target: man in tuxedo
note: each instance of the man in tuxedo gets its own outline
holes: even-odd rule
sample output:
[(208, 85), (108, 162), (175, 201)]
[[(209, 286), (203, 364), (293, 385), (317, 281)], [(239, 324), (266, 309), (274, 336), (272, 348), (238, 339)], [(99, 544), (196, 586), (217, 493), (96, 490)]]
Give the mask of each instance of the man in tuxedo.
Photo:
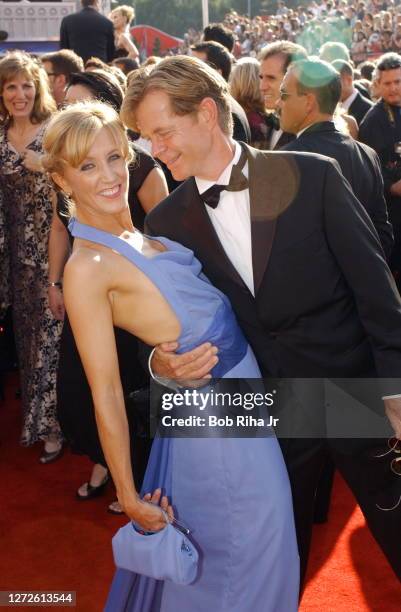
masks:
[[(304, 60), (295, 63), (290, 66), (280, 87), (280, 100), (278, 106), (281, 127), (286, 132), (296, 135), (296, 139), (285, 146), (282, 150), (320, 153), (336, 160), (359, 202), (364, 206), (378, 233), (387, 261), (390, 257), (394, 242), (392, 228), (389, 222), (384, 194), (380, 163), (376, 153), (371, 148), (356, 141), (352, 137), (337, 130), (333, 116), (341, 95), (344, 95), (343, 79), (333, 66), (347, 63), (342, 60), (337, 60), (331, 64), (320, 60)], [(326, 522), (328, 513), (332, 486), (334, 478), (334, 463), (328, 458), (317, 488), (315, 511), (315, 522)]]
[(282, 131), (276, 114), (277, 104), (279, 97), (279, 89), (287, 69), (290, 63), (298, 59), (306, 59), (307, 53), (305, 49), (300, 45), (287, 41), (279, 41), (267, 45), (263, 48), (259, 56), (260, 68), (260, 89), (264, 99), (266, 109), (272, 111), (268, 118), (269, 128), (269, 132), (267, 136), (268, 146), (269, 150), (278, 150), (293, 139), (293, 135), (286, 133)]
[(349, 182), (356, 197), (365, 208), (377, 231), (388, 260), (393, 246), (393, 237), (392, 228), (389, 222), (384, 194), (380, 162), (374, 150), (336, 129), (333, 116), (342, 92), (342, 80), (336, 68), (320, 59), (297, 61), (289, 67), (280, 88), (279, 114), (282, 130), (298, 137), (285, 146), (282, 150), (320, 153), (336, 160), (341, 168), (342, 173)]
[(99, 0), (81, 0), (82, 7), (82, 11), (65, 16), (61, 22), (60, 33), (60, 49), (71, 49), (86, 62), (91, 56), (96, 57), (107, 63), (111, 61), (114, 57), (115, 48), (114, 41), (114, 31), (112, 22), (99, 12), (100, 8)]
[(376, 67), (376, 81), (380, 97), (379, 101), (369, 110), (360, 126), (359, 139), (374, 149), (378, 154), (381, 164), (385, 188), (385, 192), (389, 213), (390, 220), (393, 226), (395, 242), (390, 264), (392, 270), (395, 276), (398, 287), (401, 288), (401, 145), (401, 57), (396, 53), (387, 53), (380, 58)]
[(332, 64), (335, 69), (340, 73), (341, 81), (341, 106), (345, 111), (348, 114), (355, 118), (359, 126), (367, 113), (373, 105), (373, 103), (362, 95), (354, 85), (353, 69), (350, 63), (343, 60), (335, 60)]
[[(231, 117), (225, 82), (205, 64), (189, 56), (164, 59), (149, 75), (142, 71), (129, 87), (122, 108), (122, 118), (129, 127), (152, 141), (153, 155), (165, 162), (177, 180), (187, 180), (147, 216), (147, 229), (153, 235), (164, 235), (192, 249), (201, 262), (208, 278), (230, 298), (239, 322), (253, 349), (265, 377), (314, 378), (328, 377), (351, 378), (378, 376), (390, 379), (401, 375), (401, 301), (392, 281), (377, 234), (366, 212), (355, 197), (334, 160), (313, 154), (259, 151), (233, 141)], [(380, 489), (386, 466), (369, 459), (372, 441), (359, 440), (356, 449), (343, 440), (339, 448), (320, 438), (298, 439), (289, 430), (287, 439), (281, 441), (291, 481), (302, 571), (304, 577), (309, 550), (315, 491), (321, 468), (329, 450), (336, 464), (353, 490), (373, 533), (397, 574), (401, 579), (401, 532), (399, 528), (401, 511), (383, 512), (376, 507), (376, 489)], [(207, 343), (183, 355), (175, 354), (177, 343), (169, 343), (157, 348), (151, 357), (152, 372), (163, 377), (193, 380), (207, 376), (218, 359), (217, 348)], [(397, 436), (401, 437), (401, 398), (386, 397), (386, 411)], [(236, 175), (241, 170), (246, 180), (235, 192), (230, 177), (234, 166)], [(401, 382), (397, 381), (385, 390), (388, 396), (401, 392)]]

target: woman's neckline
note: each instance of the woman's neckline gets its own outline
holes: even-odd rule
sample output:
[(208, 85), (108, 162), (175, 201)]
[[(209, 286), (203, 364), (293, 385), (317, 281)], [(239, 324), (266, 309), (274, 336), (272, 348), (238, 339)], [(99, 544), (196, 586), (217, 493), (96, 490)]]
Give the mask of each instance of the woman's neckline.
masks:
[[(72, 229), (75, 223), (79, 225), (101, 233), (111, 237), (129, 245), (132, 248), (139, 254), (147, 259), (151, 259), (169, 251), (164, 241), (161, 237), (152, 237), (145, 234), (136, 228), (132, 231), (127, 229), (123, 230), (120, 235), (113, 232), (98, 228), (92, 225), (87, 224), (80, 221), (76, 218), (72, 217), (69, 224), (72, 224)], [(128, 238), (131, 236), (135, 236), (135, 234), (140, 236), (142, 240), (141, 246), (143, 246), (143, 239), (145, 238), (152, 243), (157, 244), (163, 247), (163, 249), (155, 248), (156, 253), (149, 257), (136, 247)], [(126, 233), (126, 237), (122, 236)], [(87, 239), (84, 236), (83, 239)]]
[[(6, 140), (9, 146), (18, 156), (22, 156), (23, 152), (24, 151), (19, 151), (10, 140), (9, 131), (12, 126), (8, 125), (5, 128)], [(42, 124), (38, 124), (38, 128), (31, 139), (29, 141), (24, 148), (24, 150), (26, 149), (35, 143), (42, 130), (44, 126), (43, 122)], [(34, 125), (36, 124), (31, 124)]]

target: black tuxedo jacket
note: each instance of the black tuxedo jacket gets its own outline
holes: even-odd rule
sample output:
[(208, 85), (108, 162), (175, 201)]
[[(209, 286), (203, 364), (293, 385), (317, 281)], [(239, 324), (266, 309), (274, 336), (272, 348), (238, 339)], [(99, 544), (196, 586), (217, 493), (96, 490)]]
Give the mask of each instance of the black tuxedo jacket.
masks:
[(347, 113), (355, 118), (359, 126), (367, 113), (374, 104), (369, 100), (363, 96), (359, 91), (356, 97), (350, 106)]
[(366, 212), (356, 199), (334, 161), (319, 155), (284, 152), (264, 152), (245, 145), (249, 163), (251, 223), (255, 297), (251, 294), (227, 256), (215, 232), (193, 178), (187, 180), (147, 215), (147, 230), (152, 235), (166, 236), (192, 249), (203, 265), (204, 271), (211, 281), (230, 298), (240, 324), (254, 350), (264, 374), (285, 377), (353, 377), (375, 375), (375, 364), (381, 377), (399, 377), (401, 373), (401, 303), (383, 256), (376, 232)]
[(383, 180), (379, 158), (373, 149), (338, 131), (333, 122), (327, 121), (314, 124), (304, 131), (300, 136), (284, 147), (284, 150), (318, 153), (334, 159), (338, 162), (343, 174), (350, 184), (354, 194), (367, 211), (379, 235), (387, 259), (389, 259), (394, 242), (392, 228), (388, 220), (387, 208), (384, 193)]
[(79, 12), (64, 17), (61, 23), (60, 32), (60, 48), (71, 49), (85, 61), (93, 56), (98, 58), (107, 63), (113, 59), (115, 50), (114, 43), (114, 32), (112, 22), (93, 8), (88, 7), (83, 9)]
[(379, 157), (381, 164), (384, 182), (386, 199), (388, 204), (390, 219), (394, 226), (401, 226), (401, 198), (394, 196), (390, 193), (390, 188), (392, 184), (401, 178), (401, 171), (395, 172), (394, 165), (401, 165), (399, 156), (395, 152), (395, 143), (401, 141), (401, 108), (392, 107), (395, 120), (394, 125), (391, 124), (382, 99), (369, 110), (360, 126), (359, 133), (359, 140), (365, 143), (375, 150)]
[(355, 80), (354, 83), (355, 88), (358, 90), (365, 99), (372, 100), (371, 95), (364, 83), (359, 80)]

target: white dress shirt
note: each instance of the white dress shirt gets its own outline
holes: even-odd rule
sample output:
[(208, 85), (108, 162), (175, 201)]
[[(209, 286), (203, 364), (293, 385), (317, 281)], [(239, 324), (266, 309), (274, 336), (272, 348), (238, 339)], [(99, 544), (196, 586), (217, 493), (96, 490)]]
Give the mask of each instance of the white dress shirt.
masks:
[[(247, 188), (241, 191), (221, 191), (219, 205), (215, 209), (205, 204), (204, 205), (219, 239), (228, 257), (253, 295), (254, 295), (254, 285), (252, 259), (250, 206), (249, 189)], [(235, 141), (235, 150), (233, 159), (226, 167), (216, 181), (209, 181), (194, 176), (200, 195), (208, 189), (215, 184), (228, 185), (231, 177), (232, 166), (239, 161), (242, 150), (240, 145)], [(151, 363), (155, 349), (149, 355), (148, 366), (152, 378), (161, 384), (172, 389), (177, 389), (181, 386), (174, 381), (155, 375), (152, 370)], [(249, 174), (248, 161), (241, 172), (248, 178)]]
[[(254, 295), (254, 285), (252, 261), (251, 228), (249, 188), (239, 191), (221, 191), (219, 205), (214, 209), (205, 204), (205, 207), (219, 239), (228, 257), (253, 295)], [(239, 161), (242, 149), (236, 141), (234, 157), (215, 182), (195, 177), (196, 182), (200, 195), (215, 184), (228, 185), (231, 174), (232, 166)], [(247, 161), (243, 169), (243, 173), (248, 179), (249, 173)]]
[(271, 134), (269, 146), (269, 150), (274, 150), (274, 148), (278, 142), (282, 134), (283, 134), (283, 130), (279, 129), (280, 130), (273, 129)]

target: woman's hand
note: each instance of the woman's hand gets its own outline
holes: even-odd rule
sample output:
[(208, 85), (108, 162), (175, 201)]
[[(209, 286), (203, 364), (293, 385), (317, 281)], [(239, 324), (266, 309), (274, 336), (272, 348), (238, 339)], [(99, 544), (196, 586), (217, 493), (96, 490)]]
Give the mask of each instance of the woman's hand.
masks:
[(145, 531), (157, 532), (166, 527), (166, 514), (169, 522), (173, 521), (174, 515), (173, 510), (166, 496), (161, 497), (161, 490), (157, 489), (151, 494), (146, 494), (142, 500), (138, 498), (136, 502), (133, 506), (125, 505), (122, 501), (122, 506), (129, 518)]
[(29, 149), (25, 149), (25, 151), (22, 156), (23, 158), (22, 164), (29, 170), (35, 172), (45, 172), (42, 163), (42, 156), (38, 153)]
[(49, 307), (53, 315), (57, 320), (62, 321), (64, 320), (65, 313), (64, 300), (62, 292), (60, 288), (55, 286), (50, 286), (48, 290)]

